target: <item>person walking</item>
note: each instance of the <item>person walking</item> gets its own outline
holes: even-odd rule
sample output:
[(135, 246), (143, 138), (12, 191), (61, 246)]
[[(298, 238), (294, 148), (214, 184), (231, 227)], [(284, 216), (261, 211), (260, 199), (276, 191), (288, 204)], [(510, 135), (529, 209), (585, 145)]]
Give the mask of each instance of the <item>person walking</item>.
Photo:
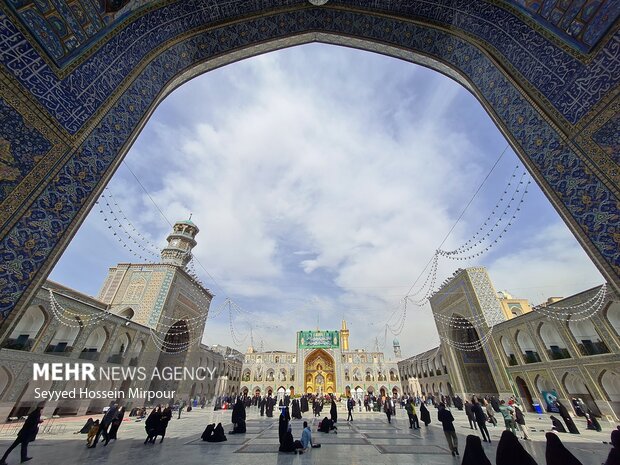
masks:
[(354, 408), (355, 404), (355, 400), (351, 397), (349, 397), (347, 401), (347, 405), (348, 413), (347, 421), (353, 421), (352, 412)]
[(122, 423), (124, 417), (125, 409), (123, 406), (118, 411), (116, 416), (113, 420), (108, 434), (108, 440), (117, 440), (117, 433), (119, 428)]
[(477, 429), (476, 424), (475, 417), (472, 411), (472, 406), (469, 401), (466, 400), (464, 406), (465, 412), (469, 422), (470, 429)]
[(497, 425), (497, 420), (495, 417), (495, 411), (490, 403), (485, 399), (483, 399), (483, 401), (489, 421), (490, 422), (496, 427)]
[(518, 429), (522, 432), (524, 440), (529, 440), (529, 438), (526, 431), (525, 420), (523, 412), (521, 406), (515, 402), (511, 405), (515, 412), (515, 422)]
[(481, 405), (475, 396), (472, 400), (471, 410), (480, 431), (482, 435), (482, 440), (485, 442), (491, 443), (490, 436), (488, 430), (486, 426), (486, 415)]
[(438, 407), (438, 419), (442, 424), (443, 430), (450, 449), (453, 456), (459, 456), (458, 447), (458, 440), (455, 429), (453, 424), (454, 418), (450, 410), (446, 409), (445, 404), (440, 403)]
[(412, 398), (409, 398), (405, 407), (409, 420), (411, 429), (418, 429), (420, 428), (418, 419), (414, 403)]
[(29, 414), (22, 427), (19, 431), (15, 440), (5, 452), (0, 461), (0, 465), (6, 465), (6, 460), (9, 454), (19, 445), (21, 445), (21, 462), (23, 463), (32, 459), (32, 457), (28, 457), (27, 451), (28, 443), (34, 441), (39, 430), (38, 425), (44, 420), (41, 420), (41, 413), (43, 409), (43, 406), (39, 406)]
[(503, 417), (505, 423), (506, 431), (510, 431), (516, 435), (515, 427), (514, 414), (514, 409), (506, 404), (505, 400), (502, 399), (499, 404), (499, 410)]
[(98, 432), (89, 448), (95, 448), (98, 442), (101, 435), (103, 435), (104, 443), (105, 447), (109, 442), (110, 438), (108, 433), (108, 429), (114, 420), (117, 416), (118, 412), (118, 404), (114, 403), (110, 407), (105, 414), (100, 423)]
[(421, 414), (420, 417), (425, 426), (428, 426), (431, 422), (430, 412), (428, 410), (424, 402), (421, 402), (420, 406), (420, 410)]
[(384, 412), (385, 412), (389, 423), (391, 424), (391, 418), (393, 409), (392, 408), (392, 400), (391, 398), (386, 396), (384, 400), (384, 406), (383, 404)]

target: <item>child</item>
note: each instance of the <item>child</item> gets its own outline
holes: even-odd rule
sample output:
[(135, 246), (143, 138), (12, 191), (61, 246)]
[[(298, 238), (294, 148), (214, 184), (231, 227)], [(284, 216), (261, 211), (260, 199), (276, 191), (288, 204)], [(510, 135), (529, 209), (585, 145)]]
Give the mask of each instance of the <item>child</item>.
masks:
[(96, 437), (99, 430), (99, 420), (95, 420), (90, 429), (87, 436), (87, 446), (89, 447), (91, 446), (93, 442), (95, 437)]

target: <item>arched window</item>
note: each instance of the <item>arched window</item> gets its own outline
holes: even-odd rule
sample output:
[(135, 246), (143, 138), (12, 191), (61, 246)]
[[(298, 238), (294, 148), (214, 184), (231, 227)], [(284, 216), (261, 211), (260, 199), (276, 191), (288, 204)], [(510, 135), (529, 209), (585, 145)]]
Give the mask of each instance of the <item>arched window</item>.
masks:
[(541, 359), (539, 355), (532, 339), (528, 333), (524, 330), (519, 330), (517, 334), (517, 342), (522, 353), (526, 363), (532, 363), (541, 362)]
[(45, 322), (45, 314), (39, 306), (30, 306), (20, 318), (17, 324), (8, 339), (3, 346), (9, 349), (29, 351), (33, 346), (38, 334)]
[(548, 355), (551, 360), (563, 359), (570, 358), (570, 355), (565, 343), (556, 328), (550, 322), (546, 322), (541, 325), (539, 331), (540, 335), (546, 347)]
[(108, 358), (108, 363), (123, 363), (123, 358), (130, 344), (130, 339), (127, 333), (124, 333), (114, 341), (114, 344), (112, 349), (111, 354)]
[(242, 381), (250, 381), (250, 370), (248, 369), (243, 370)]
[(580, 351), (582, 355), (587, 356), (609, 353), (609, 350), (607, 346), (601, 339), (592, 322), (588, 319), (584, 320), (578, 321), (569, 321), (569, 328), (576, 340)]
[(118, 313), (118, 317), (119, 316), (128, 320), (130, 320), (134, 317), (135, 313), (133, 309), (130, 307), (126, 307), (128, 308), (125, 308)]
[(502, 336), (500, 339), (503, 350), (507, 358), (509, 366), (516, 366), (518, 363), (512, 345), (507, 336)]
[(46, 350), (46, 352), (52, 352), (59, 353), (70, 352), (73, 350), (73, 346), (78, 336), (81, 329), (76, 319), (76, 322), (70, 326), (68, 325), (62, 325), (55, 333)]
[(620, 376), (616, 373), (606, 369), (600, 378), (600, 383), (608, 398), (611, 403), (613, 408), (615, 412), (618, 412), (620, 405)]
[(620, 302), (613, 302), (610, 306), (607, 311), (606, 316), (609, 322), (614, 329), (616, 333), (616, 335), (620, 336)]
[(99, 326), (93, 331), (91, 333), (88, 338), (80, 356), (80, 358), (91, 359), (91, 360), (98, 359), (101, 350), (107, 339), (107, 333), (103, 327)]

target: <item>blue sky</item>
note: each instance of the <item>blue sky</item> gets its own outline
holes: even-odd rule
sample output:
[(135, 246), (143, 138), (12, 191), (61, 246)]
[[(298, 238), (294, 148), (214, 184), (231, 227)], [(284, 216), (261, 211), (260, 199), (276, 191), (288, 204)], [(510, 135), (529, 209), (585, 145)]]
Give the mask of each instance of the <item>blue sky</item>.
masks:
[[(255, 341), (263, 340), (266, 349), (293, 350), (297, 329), (339, 328), (342, 317), (348, 320), (353, 347), (373, 349), (375, 337), (383, 344), (383, 327), (508, 143), (473, 96), (460, 85), (438, 73), (400, 60), (342, 47), (311, 44), (255, 57), (209, 72), (180, 87), (160, 104), (110, 183), (109, 189), (129, 220), (150, 241), (162, 248), (170, 228), (126, 167), (132, 169), (171, 222), (189, 217), (200, 227), (195, 253), (214, 280), (197, 266), (198, 273), (216, 295), (211, 308), (217, 308), (229, 296), (252, 316), (238, 315), (234, 325), (241, 338), (248, 334), (249, 320), (253, 320)], [(439, 260), (438, 284), (458, 267), (486, 265), (496, 288), (539, 304), (550, 296), (569, 295), (604, 282), (601, 276), (538, 187), (532, 184), (513, 227), (489, 253), (469, 262)], [(113, 236), (95, 206), (49, 278), (96, 296), (110, 265), (136, 260)], [(502, 194), (515, 169), (524, 170), (513, 151), (508, 149), (443, 247), (456, 249), (475, 233)], [(412, 355), (439, 343), (428, 304), (421, 308), (409, 306), (407, 321), (399, 337), (404, 355)], [(233, 345), (226, 315), (207, 323), (204, 342)], [(237, 349), (246, 350), (248, 338)]]

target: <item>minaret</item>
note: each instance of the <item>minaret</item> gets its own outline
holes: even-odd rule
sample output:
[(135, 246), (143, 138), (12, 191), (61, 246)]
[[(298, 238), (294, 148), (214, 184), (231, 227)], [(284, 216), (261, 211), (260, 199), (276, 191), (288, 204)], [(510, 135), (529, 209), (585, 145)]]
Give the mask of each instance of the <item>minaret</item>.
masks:
[(393, 341), (393, 348), (396, 359), (400, 359), (402, 357), (400, 344), (398, 340), (398, 339), (395, 338)]
[(168, 246), (162, 250), (161, 254), (162, 262), (168, 264), (172, 264), (180, 267), (184, 267), (188, 264), (192, 257), (191, 251), (196, 245), (195, 237), (199, 231), (198, 227), (191, 221), (191, 214), (190, 219), (176, 222), (173, 228), (173, 232), (167, 237)]
[(342, 319), (342, 327), (340, 333), (341, 344), (341, 348), (344, 352), (349, 350), (349, 331), (346, 326), (346, 321)]

